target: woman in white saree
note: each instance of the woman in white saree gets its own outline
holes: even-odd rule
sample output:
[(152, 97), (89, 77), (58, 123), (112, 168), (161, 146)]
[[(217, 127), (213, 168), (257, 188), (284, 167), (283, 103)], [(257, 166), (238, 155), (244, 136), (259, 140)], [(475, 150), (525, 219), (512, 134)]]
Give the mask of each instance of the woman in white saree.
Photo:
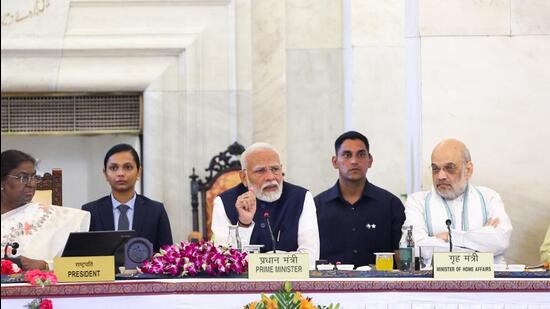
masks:
[(53, 258), (60, 255), (71, 232), (88, 231), (89, 227), (90, 217), (88, 212), (76, 209), (36, 203), (31, 202), (36, 189), (36, 184), (40, 181), (40, 177), (36, 175), (35, 165), (36, 161), (32, 156), (17, 150), (7, 150), (1, 153), (1, 257), (13, 255), (10, 248), (16, 243), (17, 251), (16, 256), (20, 261), (23, 270), (34, 269), (53, 269)]

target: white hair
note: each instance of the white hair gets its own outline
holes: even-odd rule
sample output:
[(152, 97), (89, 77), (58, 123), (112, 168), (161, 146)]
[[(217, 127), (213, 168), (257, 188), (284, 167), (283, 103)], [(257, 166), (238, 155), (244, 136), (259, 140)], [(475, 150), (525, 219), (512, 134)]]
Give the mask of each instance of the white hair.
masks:
[(253, 144), (246, 148), (246, 150), (242, 153), (240, 158), (241, 168), (243, 170), (247, 169), (247, 157), (252, 153), (259, 150), (270, 150), (276, 153), (280, 161), (281, 157), (279, 153), (275, 147), (268, 143), (260, 142)]

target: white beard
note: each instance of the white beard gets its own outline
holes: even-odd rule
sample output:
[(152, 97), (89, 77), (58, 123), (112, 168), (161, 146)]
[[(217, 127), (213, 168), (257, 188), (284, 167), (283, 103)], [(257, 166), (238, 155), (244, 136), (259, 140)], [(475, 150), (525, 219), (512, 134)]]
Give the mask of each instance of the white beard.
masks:
[[(249, 185), (252, 190), (256, 196), (256, 198), (262, 201), (268, 202), (272, 202), (276, 201), (281, 197), (282, 193), (282, 186), (274, 180), (275, 181), (269, 182), (271, 183), (266, 183), (260, 188), (254, 185), (252, 185), (249, 181)], [(265, 187), (270, 186), (270, 185), (274, 185), (278, 186), (276, 191), (272, 191), (264, 192)]]
[(448, 191), (442, 192), (438, 190), (436, 191), (445, 199), (450, 200), (454, 200), (465, 192), (465, 187), (466, 189), (467, 182), (465, 182), (456, 186), (459, 186), (455, 189), (450, 190)]
[(468, 181), (465, 176), (466, 171), (466, 167), (464, 164), (462, 167), (459, 183), (456, 184), (456, 188), (451, 188), (453, 189), (443, 192), (439, 191), (436, 185), (436, 190), (439, 194), (442, 197), (447, 200), (453, 200), (455, 199), (464, 193), (467, 185)]

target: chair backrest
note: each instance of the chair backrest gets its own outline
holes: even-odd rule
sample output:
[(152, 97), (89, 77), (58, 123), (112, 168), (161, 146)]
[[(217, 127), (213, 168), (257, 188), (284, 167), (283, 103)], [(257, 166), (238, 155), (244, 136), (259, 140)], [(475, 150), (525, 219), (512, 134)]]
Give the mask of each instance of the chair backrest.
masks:
[[(241, 170), (240, 160), (240, 156), (244, 151), (244, 147), (238, 143), (236, 141), (224, 151), (213, 157), (210, 162), (209, 167), (204, 170), (209, 173), (204, 179), (199, 179), (199, 176), (195, 174), (195, 170), (193, 167), (193, 173), (190, 177), (191, 181), (191, 199), (193, 226), (193, 231), (188, 238), (189, 241), (202, 239), (207, 240), (211, 240), (212, 236), (211, 226), (212, 220), (213, 202), (216, 196), (240, 183), (239, 171)], [(199, 224), (199, 213), (198, 211), (199, 201), (201, 206), (202, 221)]]
[(53, 168), (51, 173), (47, 172), (42, 176), (42, 181), (37, 184), (35, 195), (33, 197), (32, 201), (47, 204), (62, 206), (62, 169)]

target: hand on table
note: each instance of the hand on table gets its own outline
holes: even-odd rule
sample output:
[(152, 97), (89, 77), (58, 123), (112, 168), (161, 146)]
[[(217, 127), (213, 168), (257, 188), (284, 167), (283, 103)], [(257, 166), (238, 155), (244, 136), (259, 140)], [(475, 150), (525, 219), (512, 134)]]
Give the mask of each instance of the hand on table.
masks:
[(45, 261), (32, 259), (24, 256), (19, 256), (23, 270), (30, 270), (35, 269), (44, 270), (48, 270), (48, 265)]

